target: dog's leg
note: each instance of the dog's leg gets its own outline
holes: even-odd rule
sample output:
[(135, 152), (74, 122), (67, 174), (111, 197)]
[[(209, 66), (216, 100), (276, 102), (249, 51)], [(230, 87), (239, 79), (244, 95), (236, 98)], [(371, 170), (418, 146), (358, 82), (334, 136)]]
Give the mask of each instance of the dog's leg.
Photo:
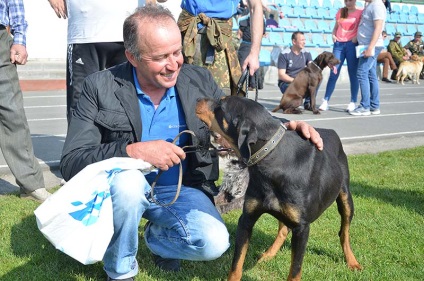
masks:
[(269, 247), (267, 251), (262, 254), (258, 261), (259, 262), (261, 262), (269, 260), (273, 258), (277, 253), (280, 249), (284, 243), (290, 230), (290, 229), (281, 222), (279, 222), (279, 227), (277, 235), (274, 242), (273, 242), (272, 246)]
[(308, 239), (309, 236), (310, 226), (309, 224), (305, 225), (301, 225), (293, 229), (292, 232), (291, 247), (292, 245), (291, 262), (290, 271), (287, 280), (294, 281), (300, 281), (302, 272), (302, 265)]
[(316, 92), (317, 86), (313, 85), (315, 86), (310, 86), (309, 89), (311, 103), (310, 103), (313, 114), (320, 114), (320, 112), (316, 107), (316, 98), (315, 94)]
[(337, 198), (336, 203), (337, 201), (338, 210), (341, 217), (341, 226), (339, 234), (341, 246), (343, 250), (347, 264), (348, 268), (352, 270), (361, 270), (362, 268), (360, 264), (357, 261), (355, 257), (351, 248), (349, 232), (351, 220), (352, 220), (354, 212), (354, 207), (352, 197), (350, 192), (341, 192)]
[(248, 205), (245, 200), (243, 213), (239, 220), (236, 235), (235, 250), (231, 268), (228, 278), (229, 281), (237, 281), (241, 280), (243, 268), (243, 266), (248, 248), (254, 224), (260, 215), (256, 215), (253, 217), (245, 212), (246, 205)]

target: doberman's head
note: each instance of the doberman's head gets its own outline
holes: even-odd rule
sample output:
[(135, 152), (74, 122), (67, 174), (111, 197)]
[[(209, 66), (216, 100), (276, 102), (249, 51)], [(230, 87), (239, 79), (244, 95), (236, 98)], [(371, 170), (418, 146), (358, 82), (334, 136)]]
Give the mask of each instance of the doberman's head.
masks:
[(258, 140), (267, 140), (273, 135), (274, 131), (269, 129), (275, 127), (276, 122), (278, 127), (279, 122), (272, 118), (269, 112), (260, 104), (252, 100), (245, 98), (233, 96), (227, 96), (218, 101), (209, 99), (202, 99), (198, 100), (196, 108), (196, 114), (208, 127), (212, 131), (221, 135), (227, 141), (227, 145), (233, 148), (238, 157), (246, 161), (251, 157), (251, 146), (255, 144)]
[(332, 70), (334, 74), (337, 74), (337, 70), (336, 65), (337, 65), (341, 62), (330, 52), (325, 51), (323, 52), (315, 58), (314, 63), (321, 68), (322, 71), (327, 65), (331, 70)]

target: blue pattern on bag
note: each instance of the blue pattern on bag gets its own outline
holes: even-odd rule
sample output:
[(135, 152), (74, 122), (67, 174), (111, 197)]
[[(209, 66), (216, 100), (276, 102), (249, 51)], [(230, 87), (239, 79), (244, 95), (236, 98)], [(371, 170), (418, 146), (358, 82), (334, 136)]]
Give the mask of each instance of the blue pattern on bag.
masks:
[[(99, 217), (101, 207), (104, 201), (105, 200), (110, 197), (110, 190), (108, 189), (100, 192), (96, 191), (92, 193), (93, 199), (86, 203), (82, 203), (81, 201), (70, 202), (74, 206), (78, 206), (85, 205), (85, 208), (68, 214), (76, 220), (81, 221), (82, 225), (89, 226), (96, 223)], [(119, 168), (115, 168), (105, 172), (108, 174), (107, 179), (109, 186), (115, 175), (123, 170)]]

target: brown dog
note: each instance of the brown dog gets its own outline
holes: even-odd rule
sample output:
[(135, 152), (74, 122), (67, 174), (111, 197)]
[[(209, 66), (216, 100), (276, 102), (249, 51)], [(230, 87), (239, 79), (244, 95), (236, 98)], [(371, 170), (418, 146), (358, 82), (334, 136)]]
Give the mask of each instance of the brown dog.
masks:
[(320, 114), (319, 110), (316, 107), (316, 100), (315, 93), (322, 80), (322, 70), (328, 66), (337, 75), (337, 69), (335, 66), (341, 62), (330, 52), (325, 51), (318, 56), (315, 60), (310, 62), (303, 70), (299, 72), (293, 81), (286, 90), (281, 99), (280, 104), (271, 112), (275, 112), (281, 109), (287, 114), (301, 114), (302, 112), (297, 108), (302, 104), (303, 99), (310, 96), (311, 100), (310, 104), (310, 108), (305, 108), (313, 111), (314, 114)]
[(348, 267), (353, 270), (362, 269), (351, 250), (349, 231), (354, 211), (353, 199), (349, 187), (349, 175), (348, 162), (339, 137), (332, 129), (317, 129), (325, 144), (324, 151), (318, 151), (310, 141), (303, 139), (294, 131), (287, 131), (280, 121), (273, 118), (262, 105), (246, 98), (227, 96), (219, 101), (204, 99), (197, 101), (196, 114), (206, 124), (210, 130), (218, 133), (225, 139), (248, 170), (249, 178), (244, 200), (243, 211), (238, 223), (233, 261), (228, 280), (235, 281), (241, 279), (243, 266), (254, 225), (262, 214), (267, 213), (279, 220), (279, 230), (274, 243), (262, 256), (261, 261), (274, 257), (284, 242), (289, 231), (293, 231), (291, 243), (292, 250), (290, 270), (288, 280), (300, 280), (303, 260), (309, 235), (310, 224), (314, 221), (336, 200), (341, 220), (339, 235), (341, 244)]
[(415, 83), (420, 84), (419, 79), (420, 71), (421, 73), (424, 64), (423, 62), (424, 58), (420, 57), (416, 55), (412, 55), (409, 61), (405, 61), (400, 64), (396, 77), (397, 79), (397, 83), (401, 82), (400, 83), (404, 86), (404, 80), (409, 74), (413, 84)]

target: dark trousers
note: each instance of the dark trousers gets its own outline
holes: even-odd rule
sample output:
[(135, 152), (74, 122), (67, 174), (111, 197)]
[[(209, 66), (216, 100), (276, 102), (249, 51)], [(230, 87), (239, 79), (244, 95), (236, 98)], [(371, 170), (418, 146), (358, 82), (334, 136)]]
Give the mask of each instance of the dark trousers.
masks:
[(84, 79), (89, 75), (93, 73), (127, 61), (125, 54), (125, 50), (123, 42), (104, 42), (101, 43), (69, 44), (67, 52), (67, 72), (66, 76), (67, 84), (67, 113), (68, 123), (70, 120), (71, 112), (76, 106), (81, 93)]

